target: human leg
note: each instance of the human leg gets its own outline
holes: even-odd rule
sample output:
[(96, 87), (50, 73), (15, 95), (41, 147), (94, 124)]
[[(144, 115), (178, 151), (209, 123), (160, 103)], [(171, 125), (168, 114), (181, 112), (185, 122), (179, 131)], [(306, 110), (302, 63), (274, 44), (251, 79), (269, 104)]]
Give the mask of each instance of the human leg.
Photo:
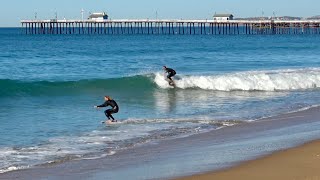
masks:
[(105, 114), (108, 119), (110, 120), (110, 115), (111, 115), (109, 111), (109, 109), (108, 109), (104, 111)]
[(112, 122), (116, 122), (113, 116), (112, 115), (113, 113), (117, 113), (118, 112), (113, 109), (109, 109), (105, 111), (106, 113), (106, 115), (110, 121), (110, 117), (112, 120)]

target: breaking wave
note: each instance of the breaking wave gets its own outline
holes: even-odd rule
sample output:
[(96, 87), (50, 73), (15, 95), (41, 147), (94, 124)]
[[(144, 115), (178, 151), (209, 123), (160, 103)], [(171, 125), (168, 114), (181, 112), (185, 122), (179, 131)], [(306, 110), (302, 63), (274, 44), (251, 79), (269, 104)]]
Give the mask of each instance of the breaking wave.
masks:
[[(320, 68), (310, 68), (308, 69), (284, 70), (262, 71), (252, 71), (233, 73), (218, 75), (177, 75), (175, 78), (176, 87), (180, 89), (190, 89), (188, 88), (219, 91), (279, 91), (302, 90), (320, 88)], [(37, 96), (44, 95), (62, 95), (91, 94), (96, 94), (97, 92), (112, 91), (117, 91), (121, 90), (125, 93), (132, 93), (144, 91), (151, 91), (157, 88), (165, 89), (172, 88), (167, 82), (163, 73), (158, 72), (154, 74), (139, 75), (127, 77), (107, 79), (91, 79), (75, 81), (24, 81), (4, 79), (0, 79), (0, 97), (8, 96), (27, 95)]]
[[(311, 89), (320, 87), (320, 68), (311, 68), (309, 69), (283, 70), (263, 71), (251, 71), (219, 75), (199, 76), (178, 76), (175, 80), (176, 87), (183, 89), (194, 88), (198, 88), (207, 90), (226, 91), (269, 91), (302, 90)], [(155, 77), (155, 81), (158, 86), (162, 88), (169, 88), (168, 82), (165, 81), (162, 73), (157, 73)]]

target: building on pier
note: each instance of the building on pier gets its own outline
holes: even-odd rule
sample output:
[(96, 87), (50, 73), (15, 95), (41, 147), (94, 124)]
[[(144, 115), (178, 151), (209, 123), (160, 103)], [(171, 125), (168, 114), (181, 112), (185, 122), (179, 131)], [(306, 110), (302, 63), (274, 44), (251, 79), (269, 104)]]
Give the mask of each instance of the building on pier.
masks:
[(107, 20), (108, 19), (108, 15), (104, 12), (102, 13), (94, 13), (90, 14), (89, 18), (87, 19), (89, 20), (100, 21)]
[(233, 17), (235, 17), (231, 14), (215, 14), (213, 17), (214, 20), (222, 21), (229, 20), (233, 20)]

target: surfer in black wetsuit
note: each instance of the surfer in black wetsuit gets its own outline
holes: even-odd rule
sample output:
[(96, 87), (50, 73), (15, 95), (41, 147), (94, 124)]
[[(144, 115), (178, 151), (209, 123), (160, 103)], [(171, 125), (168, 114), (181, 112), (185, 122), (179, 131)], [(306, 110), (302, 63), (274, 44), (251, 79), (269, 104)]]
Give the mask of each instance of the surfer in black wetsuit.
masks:
[(169, 85), (174, 85), (174, 81), (173, 83), (172, 77), (176, 75), (176, 71), (170, 68), (168, 68), (165, 66), (163, 66), (164, 71), (169, 74), (167, 76), (167, 77), (169, 80)]
[(108, 96), (106, 96), (104, 97), (105, 101), (102, 105), (97, 106), (93, 106), (96, 108), (100, 108), (110, 106), (112, 107), (112, 109), (108, 109), (104, 111), (105, 114), (108, 119), (110, 120), (111, 117), (112, 121), (113, 122), (117, 122), (112, 115), (114, 113), (118, 113), (119, 109), (119, 107), (117, 103), (113, 99)]

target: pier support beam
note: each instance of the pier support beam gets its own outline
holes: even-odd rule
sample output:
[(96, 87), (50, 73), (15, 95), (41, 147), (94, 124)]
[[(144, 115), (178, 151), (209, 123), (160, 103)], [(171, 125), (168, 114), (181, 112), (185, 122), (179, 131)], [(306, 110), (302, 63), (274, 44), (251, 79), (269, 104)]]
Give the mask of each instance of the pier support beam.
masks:
[(111, 35), (115, 34), (119, 35), (126, 34), (146, 34), (151, 35), (156, 34), (183, 35), (187, 34), (192, 35), (238, 35), (245, 34), (249, 35), (254, 34), (262, 35), (273, 34), (273, 35), (280, 34), (320, 34), (320, 21), (275, 21), (274, 20), (268, 21), (222, 21), (184, 20), (139, 20), (135, 21), (125, 20), (121, 21), (117, 20), (114, 21), (110, 20), (99, 22), (101, 21), (84, 20), (86, 21), (50, 20), (30, 20), (30, 21), (21, 21), (22, 29), (22, 33), (31, 35), (38, 34), (70, 34), (68, 35), (77, 34), (100, 34)]

